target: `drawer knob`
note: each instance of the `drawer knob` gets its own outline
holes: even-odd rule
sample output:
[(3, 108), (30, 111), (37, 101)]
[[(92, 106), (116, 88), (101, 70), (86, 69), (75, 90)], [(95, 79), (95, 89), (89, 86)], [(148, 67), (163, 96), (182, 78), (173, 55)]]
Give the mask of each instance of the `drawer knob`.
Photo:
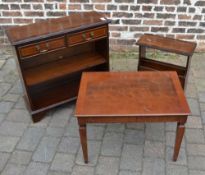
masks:
[(49, 43), (44, 44), (46, 45), (46, 49), (40, 50), (41, 53), (47, 52), (49, 49)]
[(47, 50), (49, 49), (44, 49), (39, 51), (42, 53), (49, 51)]
[(90, 32), (91, 39), (92, 38), (94, 38), (94, 32)]
[(39, 45), (36, 45), (35, 47), (38, 52), (40, 49)]
[(82, 37), (85, 41), (86, 39), (86, 35), (84, 34), (82, 34)]

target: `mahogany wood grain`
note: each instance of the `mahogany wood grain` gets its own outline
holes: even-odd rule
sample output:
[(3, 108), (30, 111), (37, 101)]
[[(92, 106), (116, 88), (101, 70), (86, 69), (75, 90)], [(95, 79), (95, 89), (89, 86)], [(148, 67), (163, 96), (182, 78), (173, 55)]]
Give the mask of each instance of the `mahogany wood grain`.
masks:
[[(178, 40), (160, 36), (156, 35), (146, 34), (142, 36), (141, 36), (137, 43), (135, 44), (139, 45), (139, 57), (138, 70), (153, 71), (166, 71), (168, 70), (177, 72), (182, 86), (184, 89), (186, 86), (187, 76), (190, 65), (190, 61), (191, 57), (193, 54), (196, 47), (196, 43)], [(146, 57), (146, 48), (151, 48), (159, 50), (164, 51), (170, 52), (186, 56), (187, 58), (186, 66), (181, 66), (168, 63), (150, 59)]]
[[(39, 66), (32, 69), (29, 69), (25, 71), (25, 79), (28, 86), (30, 86), (45, 82), (46, 81), (50, 81), (48, 80), (59, 78), (66, 75), (77, 72), (81, 70), (101, 64), (105, 63), (106, 61), (100, 54), (96, 53), (86, 53), (82, 55), (77, 55), (72, 57), (59, 60), (48, 64), (44, 64)], [(40, 74), (41, 76), (38, 75)]]
[(123, 72), (115, 73), (117, 72), (107, 73), (84, 73), (82, 78), (81, 85), (78, 97), (76, 112), (76, 115), (81, 117), (86, 116), (125, 116), (139, 116), (144, 115), (148, 116), (171, 115), (187, 115), (190, 113), (189, 108), (184, 95), (182, 89), (178, 80), (177, 73), (164, 72), (136, 72), (138, 73), (129, 72), (125, 73)]
[(73, 46), (79, 44), (85, 43), (91, 41), (93, 41), (100, 38), (104, 38), (107, 37), (108, 31), (107, 32), (107, 27), (102, 27), (104, 28), (98, 28), (93, 30), (92, 28), (92, 30), (88, 30), (81, 32), (78, 33), (70, 36), (68, 36), (68, 46)]
[(49, 19), (39, 22), (28, 25), (23, 26), (13, 27), (6, 31), (9, 39), (12, 44), (13, 45), (17, 45), (44, 39), (44, 38), (61, 35), (74, 32), (81, 31), (88, 28), (93, 28), (99, 26), (105, 25), (111, 21), (107, 20), (104, 15), (98, 13), (93, 11), (94, 12), (89, 12), (73, 13), (68, 16), (63, 17), (54, 19)]
[[(190, 110), (176, 72), (167, 71), (157, 72), (151, 71), (143, 72), (97, 72), (83, 73), (81, 80), (76, 106), (75, 115), (77, 117), (80, 128), (88, 123), (121, 123), (144, 122), (176, 122), (184, 125), (190, 112)], [(176, 138), (173, 161), (177, 159), (183, 134), (180, 128), (178, 128)], [(87, 163), (87, 144), (85, 136), (84, 137), (86, 130), (80, 130), (82, 147), (85, 163)]]
[(88, 158), (87, 143), (87, 138), (86, 125), (85, 124), (83, 125), (79, 125), (79, 131), (80, 137), (81, 145), (83, 145), (82, 150), (83, 148), (83, 155), (85, 163), (88, 163)]
[(174, 153), (173, 157), (173, 161), (176, 161), (178, 156), (182, 140), (185, 130), (185, 128), (184, 123), (182, 123), (178, 122), (177, 125), (176, 135), (175, 142)]
[[(89, 71), (93, 70), (98, 71), (109, 71), (109, 42), (108, 23), (111, 21), (107, 19), (103, 15), (96, 12), (84, 12), (82, 13), (70, 14), (69, 16), (53, 19), (44, 20), (44, 21), (24, 26), (20, 26), (9, 28), (7, 30), (8, 37), (12, 45), (14, 46), (17, 57), (17, 68), (18, 66), (26, 98), (26, 102), (31, 115), (34, 122), (39, 121), (42, 116), (50, 109), (68, 102), (75, 99), (78, 93), (78, 91), (81, 75), (83, 71)], [(82, 38), (82, 34), (85, 34), (85, 41), (80, 42), (76, 41), (76, 35)]]
[(175, 39), (164, 37), (157, 35), (148, 34), (144, 34), (137, 42), (137, 44), (142, 46), (149, 47), (156, 49), (158, 49), (164, 51), (181, 54), (187, 56), (192, 56), (193, 53), (196, 47), (196, 43), (192, 42), (189, 42)]
[(65, 41), (64, 37), (59, 37), (61, 38), (57, 38), (46, 41), (41, 42), (29, 45), (24, 46), (19, 48), (19, 52), (21, 57), (25, 59), (24, 57), (34, 56), (38, 54), (45, 54), (43, 53), (58, 49), (63, 48), (65, 48)]

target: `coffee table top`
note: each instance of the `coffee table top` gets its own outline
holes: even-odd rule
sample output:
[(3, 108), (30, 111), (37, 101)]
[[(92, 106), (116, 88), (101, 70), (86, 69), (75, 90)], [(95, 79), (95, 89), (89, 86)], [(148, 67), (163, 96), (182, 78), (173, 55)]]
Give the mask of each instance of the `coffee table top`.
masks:
[(148, 72), (86, 72), (82, 75), (80, 87), (78, 96), (77, 100), (76, 111), (75, 115), (78, 117), (113, 116), (166, 116), (170, 115), (171, 116), (175, 115), (179, 116), (190, 115), (190, 110), (176, 72), (172, 72), (168, 71), (158, 72), (150, 71)]

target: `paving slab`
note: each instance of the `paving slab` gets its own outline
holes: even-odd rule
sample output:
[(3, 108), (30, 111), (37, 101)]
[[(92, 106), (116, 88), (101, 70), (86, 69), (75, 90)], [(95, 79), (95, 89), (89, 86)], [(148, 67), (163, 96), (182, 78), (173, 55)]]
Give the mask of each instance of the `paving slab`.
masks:
[(43, 137), (40, 143), (37, 148), (37, 149), (34, 153), (32, 157), (32, 160), (39, 162), (41, 162), (48, 163), (52, 161), (54, 156), (57, 149), (58, 144), (60, 141), (60, 139), (55, 137)]
[(3, 171), (1, 175), (22, 175), (24, 172), (26, 168), (26, 166), (14, 164), (9, 164), (11, 163), (7, 164)]
[(165, 173), (165, 161), (162, 159), (156, 159), (144, 158), (143, 163), (143, 168), (142, 175), (164, 175)]
[(119, 133), (111, 132), (107, 132), (109, 133), (106, 133), (103, 139), (101, 153), (101, 155), (108, 156), (120, 156), (121, 154), (122, 147), (123, 143), (123, 134)]
[(70, 172), (72, 171), (72, 167), (74, 166), (74, 162), (75, 156), (70, 154), (61, 153), (57, 153), (54, 158), (53, 163), (52, 161), (51, 168), (49, 169), (57, 171)]
[(9, 162), (14, 164), (27, 165), (29, 164), (32, 157), (32, 152), (22, 151), (18, 150), (15, 150), (12, 154), (10, 159)]
[(143, 150), (143, 146), (141, 145), (137, 145), (125, 144), (123, 147), (121, 160), (120, 163), (120, 169), (126, 170), (137, 171), (141, 171), (142, 169), (142, 164)]
[(28, 128), (28, 129), (21, 138), (20, 142), (18, 143), (17, 148), (21, 150), (34, 151), (38, 145), (40, 141), (40, 140), (44, 134), (45, 133), (45, 129), (41, 128), (37, 128), (31, 127), (32, 128)]
[(42, 163), (36, 162), (31, 162), (26, 169), (24, 175), (47, 175), (48, 170), (49, 166), (49, 164)]
[(5, 136), (0, 136), (0, 152), (9, 152), (7, 153), (14, 152), (12, 151), (16, 148), (15, 147), (17, 144), (20, 138), (19, 137)]
[(96, 175), (117, 175), (119, 170), (119, 162), (120, 162), (119, 158), (113, 157), (106, 157), (102, 156), (99, 158), (99, 162), (96, 168)]

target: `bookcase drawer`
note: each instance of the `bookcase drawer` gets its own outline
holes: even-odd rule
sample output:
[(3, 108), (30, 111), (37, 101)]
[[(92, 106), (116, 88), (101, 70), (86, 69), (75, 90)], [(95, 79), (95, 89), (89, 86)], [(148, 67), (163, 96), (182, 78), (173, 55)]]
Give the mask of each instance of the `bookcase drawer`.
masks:
[(86, 32), (81, 32), (68, 36), (67, 41), (69, 46), (72, 46), (83, 43), (94, 40), (99, 38), (106, 37), (107, 35), (107, 27), (101, 27), (103, 28), (98, 28), (90, 30), (84, 31)]
[(41, 42), (29, 45), (28, 45), (18, 48), (19, 54), (21, 58), (25, 58), (33, 56), (40, 54), (41, 54), (54, 50), (62, 48), (66, 47), (65, 46), (65, 42), (64, 37), (61, 37), (57, 38)]

